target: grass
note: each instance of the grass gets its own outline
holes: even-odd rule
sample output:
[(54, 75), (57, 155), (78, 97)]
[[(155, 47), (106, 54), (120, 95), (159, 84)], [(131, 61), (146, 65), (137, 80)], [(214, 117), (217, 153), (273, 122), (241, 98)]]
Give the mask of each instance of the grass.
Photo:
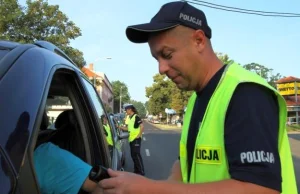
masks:
[(300, 133), (300, 125), (299, 124), (297, 125), (287, 125), (287, 130), (288, 132), (292, 132), (299, 131)]

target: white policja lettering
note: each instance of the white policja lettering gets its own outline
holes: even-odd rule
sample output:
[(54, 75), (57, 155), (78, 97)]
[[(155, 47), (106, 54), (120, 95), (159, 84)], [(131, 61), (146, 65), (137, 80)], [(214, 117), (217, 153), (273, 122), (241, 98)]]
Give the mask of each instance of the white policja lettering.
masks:
[(189, 21), (197, 25), (201, 26), (202, 25), (202, 21), (201, 20), (191, 16), (181, 13), (180, 14), (179, 18), (184, 20)]
[(275, 161), (274, 154), (270, 152), (258, 151), (250, 151), (246, 152), (242, 152), (240, 155), (241, 161), (243, 163), (258, 163), (262, 162), (275, 163)]

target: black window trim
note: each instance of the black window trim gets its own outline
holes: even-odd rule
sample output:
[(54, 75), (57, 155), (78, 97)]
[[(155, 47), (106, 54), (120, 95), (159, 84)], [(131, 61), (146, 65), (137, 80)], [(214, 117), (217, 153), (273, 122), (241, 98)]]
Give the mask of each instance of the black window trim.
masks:
[[(101, 140), (101, 142), (97, 141), (96, 144), (97, 144), (95, 149), (97, 149), (99, 150), (107, 156), (105, 162), (104, 159), (103, 161), (104, 157), (101, 157), (102, 159), (101, 163), (106, 167), (111, 167), (112, 162), (108, 147), (105, 138), (104, 131), (101, 124), (99, 119), (97, 117), (98, 114), (96, 110), (95, 109), (94, 104), (91, 98), (88, 90), (83, 82), (86, 81), (92, 86), (91, 82), (86, 77), (86, 76), (81, 73), (80, 72), (81, 81), (84, 88), (85, 93), (89, 95), (82, 98), (85, 99), (89, 109), (93, 114), (94, 115), (90, 115), (90, 119), (92, 119), (93, 123), (93, 131), (94, 135), (100, 138)], [(98, 98), (100, 99), (100, 103), (103, 108), (103, 110), (107, 117), (107, 114), (104, 108), (103, 103), (101, 99), (98, 94)], [(97, 93), (94, 87), (94, 91), (97, 95)], [(105, 149), (102, 148), (106, 147), (105, 148)]]
[[(16, 188), (17, 184), (17, 174), (10, 160), (9, 159), (9, 158), (6, 154), (5, 150), (3, 149), (1, 145), (0, 146), (0, 152), (1, 158), (3, 158), (5, 162), (6, 165), (7, 163), (7, 167), (8, 169), (11, 173), (13, 177), (13, 182), (11, 183), (12, 189), (12, 193), (15, 193)], [(2, 162), (1, 160), (0, 162)]]

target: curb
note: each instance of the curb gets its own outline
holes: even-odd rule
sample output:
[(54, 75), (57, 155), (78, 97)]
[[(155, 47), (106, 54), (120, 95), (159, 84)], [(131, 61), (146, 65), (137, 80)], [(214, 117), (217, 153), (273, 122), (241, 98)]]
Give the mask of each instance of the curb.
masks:
[[(154, 124), (147, 121), (146, 120), (147, 123), (162, 131), (180, 131), (183, 129), (181, 128), (173, 128), (163, 129), (159, 127)], [(288, 134), (300, 134), (300, 130), (296, 131), (292, 131), (286, 133)]]
[(287, 134), (300, 134), (300, 131), (290, 131), (292, 132), (287, 132)]
[(181, 128), (171, 128), (165, 129), (161, 128), (158, 126), (157, 126), (154, 124), (147, 121), (146, 120), (147, 123), (153, 126), (159, 130), (164, 131), (180, 131), (183, 129)]

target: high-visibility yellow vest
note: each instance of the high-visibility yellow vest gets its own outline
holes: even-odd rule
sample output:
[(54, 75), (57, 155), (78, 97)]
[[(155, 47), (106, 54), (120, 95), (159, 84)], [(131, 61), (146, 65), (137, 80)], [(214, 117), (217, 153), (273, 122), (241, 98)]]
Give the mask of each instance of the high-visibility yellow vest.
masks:
[(108, 124), (104, 124), (106, 125), (103, 125), (105, 130), (108, 135), (107, 134), (106, 138), (108, 145), (112, 145), (113, 147), (113, 142), (111, 130), (109, 125)]
[(128, 125), (130, 118), (130, 116), (128, 115), (126, 115), (125, 122), (126, 125)]
[(227, 159), (224, 142), (224, 125), (227, 108), (236, 87), (241, 83), (250, 82), (259, 84), (273, 91), (277, 97), (279, 108), (279, 127), (278, 150), (280, 156), (282, 183), (282, 193), (287, 194), (297, 194), (297, 189), (292, 158), (286, 127), (287, 110), (284, 98), (262, 78), (255, 74), (246, 70), (237, 64), (234, 63), (227, 66), (220, 81), (211, 98), (206, 109), (197, 137), (194, 150), (194, 157), (192, 163), (190, 176), (188, 180), (187, 142), (189, 126), (196, 98), (196, 94), (194, 93), (189, 100), (184, 120), (180, 143), (180, 160), (183, 183), (201, 183), (218, 181), (230, 179), (229, 169)]
[(138, 128), (134, 128), (135, 120), (136, 118), (136, 114), (134, 114), (131, 118), (129, 117), (128, 125), (129, 137), (129, 142), (131, 142), (135, 139), (136, 139), (140, 132), (140, 125)]

